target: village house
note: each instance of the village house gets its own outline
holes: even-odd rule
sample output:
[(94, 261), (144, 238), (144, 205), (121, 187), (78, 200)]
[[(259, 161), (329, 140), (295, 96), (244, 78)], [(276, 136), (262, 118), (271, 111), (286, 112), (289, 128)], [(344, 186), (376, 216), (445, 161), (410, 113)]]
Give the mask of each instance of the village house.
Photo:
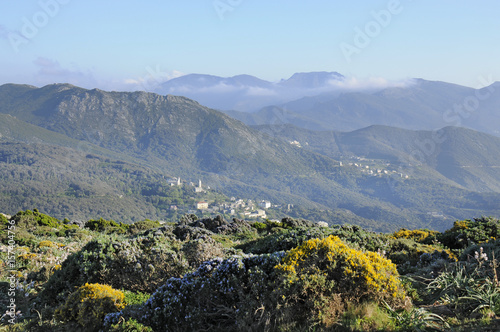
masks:
[(271, 207), (271, 203), (272, 202), (263, 200), (259, 203), (259, 207), (266, 209)]
[(204, 201), (201, 201), (196, 203), (196, 209), (200, 210), (204, 210), (208, 209), (208, 203)]

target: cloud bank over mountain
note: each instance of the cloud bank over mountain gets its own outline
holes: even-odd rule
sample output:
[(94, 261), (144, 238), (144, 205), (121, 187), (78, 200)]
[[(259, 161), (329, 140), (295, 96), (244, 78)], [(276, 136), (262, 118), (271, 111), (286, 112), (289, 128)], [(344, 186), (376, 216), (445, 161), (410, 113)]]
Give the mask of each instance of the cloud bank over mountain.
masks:
[(191, 74), (171, 79), (155, 87), (152, 91), (161, 94), (182, 95), (198, 101), (202, 104), (219, 110), (235, 110), (245, 112), (253, 112), (269, 105), (278, 105), (305, 97), (327, 94), (337, 95), (343, 92), (356, 91), (375, 91), (390, 87), (405, 87), (413, 84), (413, 80), (391, 81), (381, 78), (373, 78), (362, 79), (351, 77), (346, 77), (336, 72), (309, 72), (307, 73), (295, 73), (290, 78), (275, 82), (266, 81), (250, 75), (239, 75), (231, 77), (223, 77), (199, 74)]

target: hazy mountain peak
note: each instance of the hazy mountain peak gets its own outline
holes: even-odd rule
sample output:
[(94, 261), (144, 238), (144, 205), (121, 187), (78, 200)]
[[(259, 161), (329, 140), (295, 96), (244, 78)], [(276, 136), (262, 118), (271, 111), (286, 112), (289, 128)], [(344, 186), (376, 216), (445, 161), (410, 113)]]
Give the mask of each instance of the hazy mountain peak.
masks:
[(280, 85), (288, 87), (301, 88), (312, 89), (317, 88), (321, 88), (330, 85), (331, 81), (340, 81), (344, 79), (344, 76), (336, 72), (307, 72), (295, 73), (288, 79), (279, 83)]
[(203, 105), (217, 109), (226, 110), (255, 111), (265, 106), (282, 103), (313, 94), (319, 94), (336, 88), (330, 82), (343, 80), (343, 76), (336, 72), (313, 72), (309, 73), (297, 73), (288, 79), (277, 83), (270, 82), (248, 74), (237, 75), (230, 77), (222, 77), (210, 75), (191, 74), (172, 79), (160, 85), (154, 92), (162, 94), (184, 95), (199, 102)]

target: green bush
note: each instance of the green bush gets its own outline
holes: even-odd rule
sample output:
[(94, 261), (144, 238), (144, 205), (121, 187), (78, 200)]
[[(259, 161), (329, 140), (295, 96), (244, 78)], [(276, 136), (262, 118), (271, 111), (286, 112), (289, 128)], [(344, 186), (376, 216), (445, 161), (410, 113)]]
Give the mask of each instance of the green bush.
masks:
[(265, 223), (260, 222), (256, 222), (251, 225), (251, 226), (257, 230), (258, 232), (262, 232), (267, 231), (268, 227)]
[(107, 234), (116, 233), (124, 233), (127, 231), (128, 225), (122, 223), (118, 223), (112, 220), (106, 220), (102, 218), (101, 218), (97, 220), (92, 219), (86, 222), (84, 227), (93, 231), (104, 232), (109, 233)]
[(64, 231), (64, 237), (68, 237), (77, 240), (81, 241), (87, 239), (91, 237), (91, 234), (89, 230), (85, 229), (83, 229), (75, 225), (76, 227), (69, 228)]
[(256, 240), (247, 242), (237, 247), (247, 253), (258, 254), (270, 253), (289, 250), (296, 247), (308, 239), (317, 238), (324, 238), (332, 233), (332, 229), (326, 228), (300, 228), (292, 230), (286, 229), (281, 229), (277, 233), (272, 233), (266, 236)]
[[(280, 262), (283, 253), (245, 257), (235, 257), (224, 260), (218, 259), (204, 262), (194, 273), (188, 274), (181, 278), (171, 278), (151, 296), (134, 318), (158, 331), (190, 331), (201, 330), (230, 331), (265, 330), (275, 325), (274, 319), (276, 300), (272, 298), (277, 271), (274, 267)], [(117, 313), (105, 317), (108, 325), (116, 324), (121, 319), (130, 317), (121, 317)]]
[(160, 223), (157, 221), (146, 220), (142, 221), (139, 221), (132, 224), (128, 227), (128, 232), (131, 234), (137, 234), (143, 231), (154, 228), (160, 227)]
[(399, 270), (403, 269), (408, 266), (417, 266), (417, 264), (428, 264), (435, 259), (440, 258), (446, 261), (455, 261), (456, 257), (450, 250), (434, 245), (423, 244), (418, 242), (411, 238), (400, 237), (395, 239), (393, 238), (389, 239), (386, 251), (387, 257), (393, 262), (398, 265)]
[(148, 326), (145, 326), (136, 320), (132, 318), (127, 319), (129, 320), (124, 320), (119, 323), (112, 325), (108, 331), (111, 332), (153, 332), (152, 328)]
[(344, 313), (341, 318), (342, 325), (350, 331), (392, 331), (396, 329), (396, 325), (387, 312), (379, 307), (378, 303), (368, 302), (367, 303), (357, 304), (349, 304), (346, 311)]
[(500, 220), (489, 217), (483, 217), (479, 218), (475, 218), (472, 220), (455, 221), (453, 227), (440, 235), (438, 238), (443, 244), (451, 249), (464, 249), (470, 245), (483, 243), (489, 241), (495, 240), (500, 237)]
[(400, 238), (411, 239), (417, 242), (425, 244), (431, 244), (436, 241), (438, 236), (439, 232), (426, 229), (412, 230), (408, 230), (403, 228), (397, 231), (392, 234), (392, 238), (398, 239)]
[(307, 322), (308, 326), (315, 325), (326, 327), (334, 325), (345, 310), (348, 303), (376, 302), (380, 303), (387, 302), (401, 307), (406, 299), (406, 294), (395, 265), (390, 261), (373, 252), (362, 252), (351, 248), (344, 243), (337, 236), (329, 236), (329, 238), (308, 240), (298, 247), (288, 252), (277, 269), (283, 272), (285, 276), (282, 288), (282, 297), (287, 299), (284, 311), (285, 315), (284, 320), (289, 321)]
[(219, 257), (223, 258), (225, 254), (225, 251), (222, 245), (210, 237), (202, 237), (197, 239), (189, 241), (183, 245), (182, 250), (186, 258), (192, 267), (196, 268), (205, 261)]
[(8, 224), (9, 220), (2, 214), (0, 214), (0, 225), (8, 225), (9, 223)]
[[(338, 237), (329, 237), (322, 240), (310, 240), (290, 251), (285, 257), (285, 252), (206, 261), (193, 273), (187, 274), (180, 278), (171, 278), (152, 295), (141, 308), (134, 312), (108, 315), (106, 319), (108, 326), (133, 317), (157, 330), (177, 331), (205, 329), (230, 331), (249, 330), (300, 330), (313, 327), (327, 328), (337, 324), (345, 311), (348, 303), (380, 302), (384, 301), (401, 308), (406, 296), (394, 265), (389, 261), (374, 253), (364, 253), (350, 248), (343, 244)], [(375, 322), (371, 322), (373, 327), (380, 322)]]
[(500, 240), (490, 241), (486, 243), (478, 244), (471, 245), (464, 249), (459, 258), (460, 261), (476, 261), (475, 257), (479, 252), (483, 253), (484, 252), (491, 261), (494, 257), (498, 262), (500, 259)]
[(114, 289), (108, 285), (94, 284), (90, 284), (86, 283), (79, 288), (67, 298), (66, 302), (55, 311), (55, 319), (64, 322), (75, 321), (89, 331), (97, 331), (102, 325), (103, 319), (108, 313), (117, 312), (125, 307), (124, 298), (124, 294), (120, 291)]
[(28, 210), (19, 212), (11, 218), (15, 221), (17, 228), (24, 228), (29, 230), (33, 230), (39, 226), (47, 226), (51, 228), (57, 228), (63, 226), (58, 219), (49, 216), (41, 213), (36, 209), (32, 210), (34, 211)]
[(80, 286), (86, 282), (108, 284), (117, 289), (125, 289), (136, 292), (138, 291), (151, 293), (168, 278), (181, 276), (188, 271), (189, 265), (180, 250), (181, 245), (172, 235), (168, 236), (142, 236), (122, 241), (113, 241), (109, 237), (88, 242), (80, 251), (71, 255), (62, 263), (62, 267), (53, 274), (46, 284), (42, 293), (42, 300), (47, 303), (59, 303), (65, 299), (75, 286)]
[(142, 304), (147, 301), (150, 297), (151, 295), (147, 293), (137, 292), (132, 292), (127, 290), (123, 290), (124, 296), (124, 301), (127, 306), (134, 305), (138, 305)]

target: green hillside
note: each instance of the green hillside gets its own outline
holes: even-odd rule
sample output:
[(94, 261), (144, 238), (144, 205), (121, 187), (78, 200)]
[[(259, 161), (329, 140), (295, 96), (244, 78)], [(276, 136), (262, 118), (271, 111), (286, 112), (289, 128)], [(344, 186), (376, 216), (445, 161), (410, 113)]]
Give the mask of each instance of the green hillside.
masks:
[(416, 131), (384, 126), (372, 126), (351, 132), (313, 131), (306, 130), (290, 125), (282, 126), (258, 126), (257, 129), (287, 141), (298, 141), (304, 149), (323, 154), (334, 159), (347, 161), (355, 157), (359, 157), (391, 163), (393, 168), (408, 173), (412, 173), (418, 176), (420, 171), (424, 173), (428, 179), (443, 181), (478, 192), (500, 192), (500, 138), (483, 133), (464, 128), (448, 127), (433, 131)]
[[(344, 135), (350, 146), (356, 146), (351, 153), (333, 133), (334, 142), (327, 148), (337, 146), (332, 152), (322, 153), (323, 146), (311, 144), (314, 151), (285, 142), (281, 139), (248, 127), (238, 121), (186, 98), (141, 92), (107, 92), (95, 89), (87, 90), (64, 84), (55, 84), (38, 89), (30, 86), (5, 85), (0, 87), (0, 96), (5, 96), (0, 109), (8, 123), (1, 128), (7, 142), (42, 143), (55, 147), (71, 148), (83, 156), (90, 153), (119, 162), (126, 162), (154, 173), (154, 177), (173, 176), (195, 180), (200, 179), (212, 188), (228, 196), (270, 200), (282, 206), (294, 205), (293, 210), (280, 212), (295, 216), (317, 216), (331, 223), (340, 215), (375, 230), (386, 230), (406, 226), (445, 229), (455, 220), (478, 215), (497, 215), (499, 208), (495, 201), (496, 193), (486, 196), (467, 189), (424, 164), (410, 169), (391, 160), (390, 156), (405, 157), (402, 145), (410, 149), (415, 137), (400, 135), (396, 143), (387, 140), (396, 129), (374, 127)], [(358, 167), (341, 167), (339, 162), (348, 154), (350, 158), (365, 155), (369, 158), (380, 158), (376, 167), (388, 162), (393, 163), (391, 172), (377, 177), (371, 176)], [(51, 157), (45, 155), (42, 163), (49, 167), (66, 162), (61, 157), (67, 153), (58, 151)], [(27, 187), (9, 203), (17, 203), (20, 208), (29, 208), (29, 200), (22, 201), (20, 197), (28, 197), (30, 191)], [(100, 182), (95, 179), (110, 178), (103, 174), (95, 178), (82, 179), (89, 187)], [(151, 209), (159, 206), (146, 204), (138, 191), (133, 191), (143, 207)], [(96, 167), (88, 163), (80, 163), (78, 172), (84, 174), (87, 167)], [(18, 183), (7, 183), (9, 188), (20, 187)], [(63, 215), (59, 206), (59, 211), (49, 210), (58, 215)], [(406, 168), (404, 179), (400, 166)], [(417, 137), (426, 137), (424, 133), (417, 133)], [(318, 144), (326, 140), (316, 137)], [(168, 216), (160, 207), (160, 215)], [(387, 137), (381, 136), (376, 131), (386, 133)], [(106, 184), (114, 189), (118, 184)], [(40, 181), (32, 187), (44, 185)], [(7, 166), (4, 174), (10, 174)], [(11, 126), (19, 127), (12, 132)], [(19, 149), (22, 161), (23, 150)], [(147, 181), (140, 186), (148, 186)]]

